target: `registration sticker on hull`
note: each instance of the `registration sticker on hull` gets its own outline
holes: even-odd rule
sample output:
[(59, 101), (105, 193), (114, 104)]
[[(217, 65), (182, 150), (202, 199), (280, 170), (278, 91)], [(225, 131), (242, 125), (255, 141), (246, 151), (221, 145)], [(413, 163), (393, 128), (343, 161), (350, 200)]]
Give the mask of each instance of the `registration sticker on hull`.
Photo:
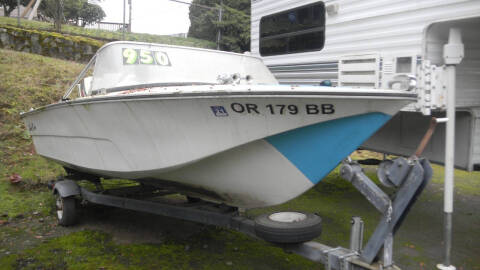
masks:
[(228, 116), (228, 112), (226, 110), (223, 106), (210, 106), (212, 111), (215, 116), (220, 117), (226, 117)]

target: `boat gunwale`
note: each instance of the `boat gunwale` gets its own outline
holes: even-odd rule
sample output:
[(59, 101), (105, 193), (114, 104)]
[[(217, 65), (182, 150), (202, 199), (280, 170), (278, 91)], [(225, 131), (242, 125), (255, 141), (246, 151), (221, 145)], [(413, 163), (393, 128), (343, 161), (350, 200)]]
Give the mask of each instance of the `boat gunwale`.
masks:
[(395, 92), (389, 93), (384, 91), (376, 93), (371, 91), (367, 92), (315, 91), (307, 91), (295, 90), (295, 92), (274, 90), (272, 91), (251, 91), (247, 90), (227, 91), (215, 91), (193, 92), (188, 92), (180, 91), (164, 93), (158, 92), (146, 94), (141, 94), (133, 93), (123, 94), (116, 92), (116, 95), (100, 95), (95, 97), (83, 98), (78, 98), (74, 100), (68, 100), (50, 104), (20, 114), (22, 118), (28, 115), (34, 114), (49, 109), (71, 105), (101, 103), (114, 101), (119, 102), (125, 101), (146, 100), (169, 99), (184, 99), (207, 98), (242, 98), (246, 96), (253, 96), (261, 98), (283, 97), (300, 98), (308, 98), (315, 96), (331, 99), (348, 97), (350, 99), (367, 99), (365, 98), (395, 100), (402, 99), (416, 101), (417, 97), (417, 93), (409, 93)]
[(158, 92), (145, 94), (131, 93), (122, 94), (118, 92), (114, 95), (100, 95), (95, 97), (83, 98), (78, 98), (74, 100), (68, 100), (50, 104), (25, 112), (21, 113), (21, 117), (41, 112), (47, 109), (52, 109), (72, 105), (102, 103), (116, 101), (114, 102), (145, 100), (170, 99), (187, 99), (210, 98), (243, 98), (247, 96), (252, 96), (260, 98), (273, 98), (278, 97), (282, 98), (286, 97), (295, 98), (310, 98), (316, 96), (328, 99), (343, 98), (348, 97), (348, 99), (377, 99), (396, 100), (401, 99), (415, 101), (417, 100), (417, 93), (411, 93), (394, 92), (390, 93), (384, 91), (376, 93), (372, 91), (366, 92), (318, 91), (307, 91), (295, 90), (295, 92), (274, 90), (266, 91), (251, 91), (247, 90), (227, 91), (215, 91), (193, 92), (188, 92), (180, 91), (166, 93)]

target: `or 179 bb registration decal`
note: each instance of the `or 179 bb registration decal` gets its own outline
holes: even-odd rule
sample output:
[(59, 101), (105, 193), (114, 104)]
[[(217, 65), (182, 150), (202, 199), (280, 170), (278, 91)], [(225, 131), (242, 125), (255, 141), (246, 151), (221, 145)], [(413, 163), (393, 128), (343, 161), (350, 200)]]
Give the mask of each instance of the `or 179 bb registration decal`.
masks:
[(131, 65), (138, 64), (147, 65), (151, 65), (170, 66), (171, 64), (167, 53), (159, 51), (155, 51), (140, 49), (124, 48), (122, 49), (123, 63), (125, 65)]
[(230, 104), (228, 109), (222, 106), (211, 106), (211, 110), (212, 110), (215, 116), (220, 117), (218, 116), (224, 117), (229, 115), (228, 111), (233, 113), (244, 114), (259, 114), (282, 115), (296, 115), (300, 114), (305, 115), (324, 115), (335, 114), (335, 108), (334, 104), (305, 104), (301, 105), (289, 104), (274, 104), (260, 105), (252, 103), (241, 103), (235, 102)]

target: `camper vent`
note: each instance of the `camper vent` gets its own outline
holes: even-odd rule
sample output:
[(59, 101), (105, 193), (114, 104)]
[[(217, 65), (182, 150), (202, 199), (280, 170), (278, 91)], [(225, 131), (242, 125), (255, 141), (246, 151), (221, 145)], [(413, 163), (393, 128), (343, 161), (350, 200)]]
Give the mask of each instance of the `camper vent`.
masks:
[(385, 59), (383, 59), (383, 64), (382, 69), (383, 67), (383, 73), (386, 74), (393, 74), (394, 72), (394, 65), (392, 61), (388, 61)]
[(281, 84), (294, 85), (319, 85), (322, 81), (326, 80), (330, 80), (334, 86), (337, 86), (338, 68), (338, 61), (328, 62), (310, 63), (302, 64), (280, 65), (267, 66), (276, 78)]
[(339, 62), (339, 79), (338, 86), (346, 86), (366, 88), (379, 88), (379, 63), (380, 57), (377, 55), (353, 55), (342, 57)]

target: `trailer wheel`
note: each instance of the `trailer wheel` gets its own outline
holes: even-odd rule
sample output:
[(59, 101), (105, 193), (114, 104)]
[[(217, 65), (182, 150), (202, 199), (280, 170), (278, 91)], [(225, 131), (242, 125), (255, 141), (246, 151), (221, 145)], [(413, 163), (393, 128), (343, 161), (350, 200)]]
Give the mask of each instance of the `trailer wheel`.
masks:
[(309, 241), (321, 234), (321, 218), (316, 214), (296, 212), (275, 212), (277, 213), (265, 214), (260, 216), (255, 219), (255, 231), (257, 236), (267, 241), (275, 243), (299, 243)]
[(74, 197), (61, 197), (59, 193), (55, 194), (56, 199), (56, 203), (55, 203), (58, 222), (59, 225), (64, 226), (68, 226), (73, 225), (75, 224), (77, 215), (76, 202)]

